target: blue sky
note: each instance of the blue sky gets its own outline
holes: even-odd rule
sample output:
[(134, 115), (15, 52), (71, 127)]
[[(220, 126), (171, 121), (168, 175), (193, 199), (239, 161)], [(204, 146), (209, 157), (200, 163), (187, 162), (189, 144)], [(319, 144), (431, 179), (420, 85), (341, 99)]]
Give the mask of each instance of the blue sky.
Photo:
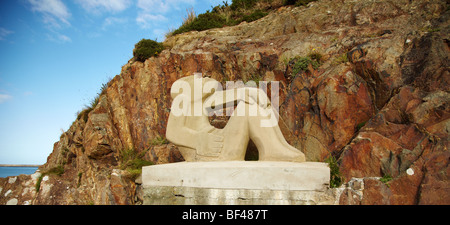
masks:
[(0, 164), (18, 163), (25, 164), (43, 164), (53, 148), (54, 142), (58, 141), (63, 129), (67, 130), (76, 117), (76, 113), (93, 99), (103, 83), (120, 73), (121, 68), (131, 58), (134, 45), (142, 38), (162, 40), (169, 29), (179, 27), (187, 9), (193, 7), (197, 14), (202, 13), (214, 6), (221, 4), (222, 0), (76, 0), (69, 1), (56, 0), (2, 0), (0, 4)]

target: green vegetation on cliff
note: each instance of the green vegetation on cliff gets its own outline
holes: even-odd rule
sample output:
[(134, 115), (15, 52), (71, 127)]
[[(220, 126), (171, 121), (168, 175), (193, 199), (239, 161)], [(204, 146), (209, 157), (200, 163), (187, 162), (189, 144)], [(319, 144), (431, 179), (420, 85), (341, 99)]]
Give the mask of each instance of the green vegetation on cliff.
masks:
[(322, 62), (322, 54), (314, 50), (311, 52), (306, 56), (297, 56), (293, 58), (292, 58), (287, 62), (287, 66), (290, 66), (292, 69), (291, 76), (294, 77), (300, 73), (303, 72), (310, 70), (316, 70), (321, 66)]
[(283, 1), (275, 0), (232, 0), (230, 6), (227, 1), (223, 1), (223, 5), (219, 5), (212, 8), (212, 11), (208, 10), (204, 13), (196, 16), (194, 10), (188, 10), (188, 16), (184, 20), (182, 25), (177, 29), (167, 34), (167, 36), (175, 35), (191, 31), (200, 31), (227, 26), (233, 26), (245, 21), (246, 22), (251, 22), (259, 19), (267, 15), (271, 11), (284, 5), (288, 5), (301, 6), (316, 0), (287, 0)]
[(137, 61), (143, 62), (147, 59), (154, 56), (157, 56), (164, 48), (162, 43), (153, 40), (147, 39), (143, 39), (137, 43), (133, 52), (134, 59)]
[(64, 167), (63, 165), (59, 165), (54, 167), (53, 167), (46, 170), (42, 172), (40, 176), (38, 178), (36, 182), (35, 187), (36, 192), (38, 192), (40, 189), (41, 183), (44, 176), (53, 174), (59, 176), (61, 176), (64, 172)]
[(339, 187), (343, 184), (344, 180), (342, 175), (339, 169), (339, 165), (335, 157), (333, 156), (331, 156), (326, 159), (325, 160), (326, 164), (327, 162), (330, 169), (330, 186), (331, 188), (335, 188)]
[(128, 171), (130, 177), (129, 178), (133, 180), (137, 178), (142, 172), (142, 167), (145, 166), (152, 165), (155, 163), (145, 160), (144, 157), (146, 151), (138, 152), (137, 150), (133, 149), (124, 149), (120, 151), (119, 150), (119, 155), (120, 169)]

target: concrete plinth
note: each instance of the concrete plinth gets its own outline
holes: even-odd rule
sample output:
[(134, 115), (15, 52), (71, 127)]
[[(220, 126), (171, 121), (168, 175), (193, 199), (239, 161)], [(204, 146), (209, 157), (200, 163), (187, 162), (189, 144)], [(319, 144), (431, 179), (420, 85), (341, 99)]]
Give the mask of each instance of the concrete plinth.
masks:
[(143, 167), (142, 176), (142, 182), (144, 190), (144, 204), (333, 204), (334, 199), (330, 195), (328, 188), (330, 176), (330, 172), (327, 164), (312, 162), (299, 163), (287, 162), (247, 161), (229, 161), (227, 162), (186, 162), (158, 165)]

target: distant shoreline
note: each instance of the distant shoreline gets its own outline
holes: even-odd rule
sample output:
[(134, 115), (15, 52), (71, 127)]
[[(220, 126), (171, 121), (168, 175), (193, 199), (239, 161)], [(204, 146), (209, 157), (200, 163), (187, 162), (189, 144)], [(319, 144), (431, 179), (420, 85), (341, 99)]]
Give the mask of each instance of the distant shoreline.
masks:
[(42, 165), (25, 164), (0, 164), (0, 167), (38, 167)]

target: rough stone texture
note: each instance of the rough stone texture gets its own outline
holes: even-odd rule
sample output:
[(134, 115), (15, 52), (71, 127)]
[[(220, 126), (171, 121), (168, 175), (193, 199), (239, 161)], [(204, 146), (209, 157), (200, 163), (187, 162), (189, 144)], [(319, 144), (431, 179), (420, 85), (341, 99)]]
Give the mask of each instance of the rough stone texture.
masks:
[(231, 189), (202, 188), (174, 186), (152, 186), (143, 189), (143, 204), (148, 205), (326, 205), (336, 204), (335, 194), (332, 189), (321, 191), (293, 191), (285, 190)]
[(31, 175), (22, 175), (4, 178), (0, 178), (0, 204), (5, 205), (5, 204), (22, 205), (28, 205), (32, 204), (32, 200), (36, 194), (35, 186), (39, 176), (42, 175), (38, 172)]
[[(48, 174), (48, 180), (42, 181), (39, 193), (35, 191), (36, 177), (19, 175), (14, 183), (8, 183), (9, 178), (0, 179), (0, 203), (20, 204), (134, 204), (140, 197), (140, 186), (128, 177), (125, 171), (118, 172), (120, 151), (132, 149), (140, 153), (146, 151), (146, 158), (158, 163), (181, 161), (178, 149), (170, 145), (154, 146), (150, 143), (157, 137), (164, 136), (171, 99), (169, 95), (171, 84), (179, 78), (199, 71), (221, 82), (258, 78), (265, 81), (280, 80), (280, 128), (290, 144), (302, 150), (309, 161), (322, 161), (331, 155), (336, 157), (346, 182), (350, 182), (352, 178), (367, 179), (364, 197), (347, 193), (343, 204), (450, 204), (449, 132), (450, 128), (449, 89), (449, 17), (448, 2), (439, 0), (359, 1), (318, 0), (305, 7), (282, 7), (260, 20), (235, 26), (178, 35), (165, 40), (166, 49), (158, 57), (150, 58), (143, 63), (130, 61), (122, 67), (122, 72), (109, 82), (96, 107), (85, 115), (80, 116), (55, 144), (53, 150), (42, 170), (63, 166), (65, 172), (60, 176)], [(316, 70), (311, 69), (294, 77), (290, 74), (293, 66), (286, 62), (293, 56), (305, 56), (314, 51), (321, 52), (324, 63)], [(394, 177), (388, 187), (366, 177), (382, 177), (386, 175)], [(223, 124), (227, 120), (217, 122), (213, 119), (212, 124)], [(414, 170), (413, 176), (407, 173), (408, 168)], [(343, 55), (347, 55), (348, 61), (340, 60)]]
[(327, 164), (315, 162), (305, 162), (301, 163), (285, 162), (257, 161), (250, 162), (242, 161), (220, 161), (218, 162), (186, 162), (149, 166), (143, 167), (142, 178), (142, 182), (144, 189), (148, 186), (177, 186), (190, 187), (213, 188), (236, 189), (243, 189), (284, 190), (319, 191), (323, 191), (329, 186), (330, 174), (330, 170)]
[(242, 204), (246, 205), (257, 204), (269, 204), (273, 205), (286, 204), (333, 204), (337, 202), (333, 191), (329, 189), (330, 170), (325, 163), (309, 162), (302, 163), (261, 161), (255, 162), (232, 161), (224, 162), (186, 162), (161, 165), (147, 166), (143, 168), (142, 178), (143, 196), (143, 204), (149, 204), (153, 205), (164, 204)]

